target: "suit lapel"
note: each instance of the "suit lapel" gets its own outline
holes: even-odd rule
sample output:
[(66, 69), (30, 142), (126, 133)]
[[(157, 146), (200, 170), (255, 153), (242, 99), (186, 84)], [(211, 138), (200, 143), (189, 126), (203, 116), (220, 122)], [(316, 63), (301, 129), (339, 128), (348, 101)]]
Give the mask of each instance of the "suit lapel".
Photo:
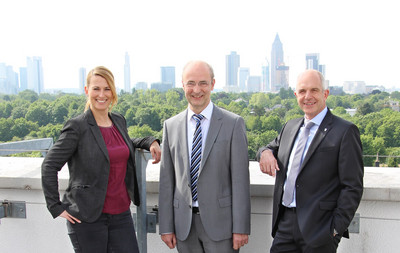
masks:
[(329, 109), (324, 119), (321, 123), (321, 124), (317, 130), (313, 139), (307, 151), (307, 153), (301, 166), (300, 171), (306, 165), (308, 161), (320, 144), (325, 137), (327, 133), (331, 130), (332, 126), (332, 116), (333, 116)]
[[(190, 159), (188, 149), (189, 148), (188, 145), (187, 122), (187, 118), (188, 110), (186, 109), (181, 115), (181, 116), (176, 119), (176, 124), (179, 129), (178, 133), (179, 143), (179, 147), (185, 147), (181, 150), (182, 154), (182, 157), (187, 158), (185, 159), (189, 162), (186, 163), (187, 169), (191, 168), (190, 167)], [(189, 171), (188, 170), (184, 170), (187, 171)]]
[(100, 130), (98, 126), (90, 109), (88, 109), (85, 114), (85, 116), (89, 125), (89, 127), (91, 131), (95, 138), (97, 144), (100, 148), (104, 154), (108, 161), (109, 161), (108, 151), (102, 135)]
[(113, 113), (109, 113), (109, 116), (113, 123), (116, 127), (123, 138), (125, 142), (129, 149), (131, 157), (132, 156), (134, 156), (134, 152), (133, 154), (134, 149), (133, 144), (127, 132), (126, 127), (122, 124), (121, 120), (118, 120), (118, 117), (113, 117)]
[(288, 133), (284, 135), (288, 135), (288, 139), (287, 143), (291, 145), (286, 146), (287, 148), (287, 150), (285, 150), (281, 153), (285, 154), (285, 158), (283, 159), (285, 166), (284, 165), (285, 171), (282, 171), (286, 174), (288, 168), (290, 156), (292, 151), (293, 147), (295, 141), (301, 126), (303, 124), (304, 120), (303, 118), (299, 118), (293, 125), (294, 126), (290, 127), (289, 126)]
[(200, 174), (206, 161), (210, 153), (212, 147), (217, 137), (222, 125), (222, 120), (223, 116), (221, 110), (215, 105), (214, 104), (212, 116), (210, 120), (210, 125), (208, 130), (207, 137), (204, 148), (201, 163), (200, 170)]

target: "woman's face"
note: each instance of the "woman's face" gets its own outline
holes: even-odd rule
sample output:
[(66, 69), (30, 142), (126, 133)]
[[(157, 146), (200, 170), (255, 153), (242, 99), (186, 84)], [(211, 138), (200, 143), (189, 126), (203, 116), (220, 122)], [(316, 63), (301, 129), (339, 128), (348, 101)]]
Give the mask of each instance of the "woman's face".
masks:
[(112, 103), (113, 97), (112, 91), (107, 82), (103, 77), (97, 75), (93, 75), (95, 76), (92, 76), (88, 85), (89, 86), (85, 86), (85, 92), (90, 102), (90, 107), (92, 111), (104, 112), (105, 111), (107, 113), (111, 103)]

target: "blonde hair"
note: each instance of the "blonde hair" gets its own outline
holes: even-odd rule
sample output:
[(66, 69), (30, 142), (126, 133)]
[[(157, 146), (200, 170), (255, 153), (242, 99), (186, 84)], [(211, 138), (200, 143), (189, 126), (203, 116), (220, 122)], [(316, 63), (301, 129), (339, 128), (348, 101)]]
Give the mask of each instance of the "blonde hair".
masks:
[[(117, 104), (118, 100), (114, 79), (114, 77), (111, 71), (105, 67), (103, 66), (97, 66), (88, 73), (86, 81), (86, 87), (89, 88), (90, 82), (92, 77), (95, 76), (99, 76), (104, 78), (109, 86), (111, 90), (113, 97), (111, 102), (111, 106), (110, 110), (111, 110), (113, 106)], [(90, 105), (90, 100), (88, 99), (85, 107), (85, 111), (89, 109)]]

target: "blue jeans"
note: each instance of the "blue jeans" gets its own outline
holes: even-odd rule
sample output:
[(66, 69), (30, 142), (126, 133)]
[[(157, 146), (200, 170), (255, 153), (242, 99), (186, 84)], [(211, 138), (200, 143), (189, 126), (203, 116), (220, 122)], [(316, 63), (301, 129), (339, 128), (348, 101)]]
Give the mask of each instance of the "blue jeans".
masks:
[(83, 222), (73, 224), (67, 221), (68, 234), (71, 240), (74, 249), (76, 253), (139, 253), (138, 245), (132, 219), (130, 210), (117, 215), (105, 214), (103, 213), (96, 222), (90, 223)]

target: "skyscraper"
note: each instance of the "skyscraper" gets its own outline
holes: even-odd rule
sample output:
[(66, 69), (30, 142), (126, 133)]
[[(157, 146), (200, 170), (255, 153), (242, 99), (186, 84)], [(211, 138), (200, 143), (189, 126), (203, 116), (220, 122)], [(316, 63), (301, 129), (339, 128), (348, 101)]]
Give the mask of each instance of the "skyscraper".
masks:
[(262, 76), (249, 76), (247, 80), (247, 88), (248, 92), (260, 92), (260, 90), (262, 83)]
[[(288, 75), (289, 71), (289, 67), (284, 65), (284, 57), (283, 46), (281, 42), (278, 34), (276, 34), (276, 36), (272, 46), (271, 55), (271, 91), (274, 92), (279, 91), (282, 87), (284, 88), (289, 86), (288, 80), (289, 81)], [(284, 71), (284, 75), (282, 75), (282, 71)]]
[(84, 87), (86, 83), (86, 68), (82, 67), (80, 68), (79, 69), (79, 94), (84, 94)]
[(0, 63), (0, 93), (7, 94), (17, 94), (18, 90), (18, 74), (14, 72), (13, 67), (5, 64), (6, 63)]
[(33, 56), (35, 57), (27, 57), (27, 88), (34, 91), (39, 94), (44, 92), (43, 67), (42, 69), (42, 58), (37, 56)]
[(168, 87), (174, 88), (175, 86), (175, 67), (171, 66), (162, 66), (161, 69), (161, 83), (167, 85), (171, 85)]
[(27, 89), (28, 85), (27, 87), (27, 68), (25, 67), (20, 67), (20, 73), (19, 71), (20, 79), (20, 84), (19, 91), (23, 91)]
[(318, 71), (319, 61), (319, 54), (317, 53), (308, 53), (310, 54), (306, 54), (306, 69), (313, 69)]
[(231, 55), (226, 55), (226, 86), (233, 86), (238, 87), (238, 70), (240, 66), (240, 55), (239, 55), (234, 51), (233, 51), (229, 54)]
[(239, 88), (241, 92), (243, 92), (247, 90), (246, 83), (248, 78), (250, 74), (250, 72), (249, 68), (240, 67), (238, 72)]
[(124, 91), (128, 93), (131, 93), (131, 85), (130, 68), (130, 58), (127, 52), (126, 52), (125, 56), (124, 73)]
[(310, 53), (306, 54), (306, 69), (312, 69), (316, 70), (320, 72), (325, 76), (325, 65), (320, 65), (319, 62), (319, 54), (317, 53)]
[(270, 91), (270, 68), (268, 61), (266, 66), (262, 66), (262, 84), (261, 91), (266, 92)]

